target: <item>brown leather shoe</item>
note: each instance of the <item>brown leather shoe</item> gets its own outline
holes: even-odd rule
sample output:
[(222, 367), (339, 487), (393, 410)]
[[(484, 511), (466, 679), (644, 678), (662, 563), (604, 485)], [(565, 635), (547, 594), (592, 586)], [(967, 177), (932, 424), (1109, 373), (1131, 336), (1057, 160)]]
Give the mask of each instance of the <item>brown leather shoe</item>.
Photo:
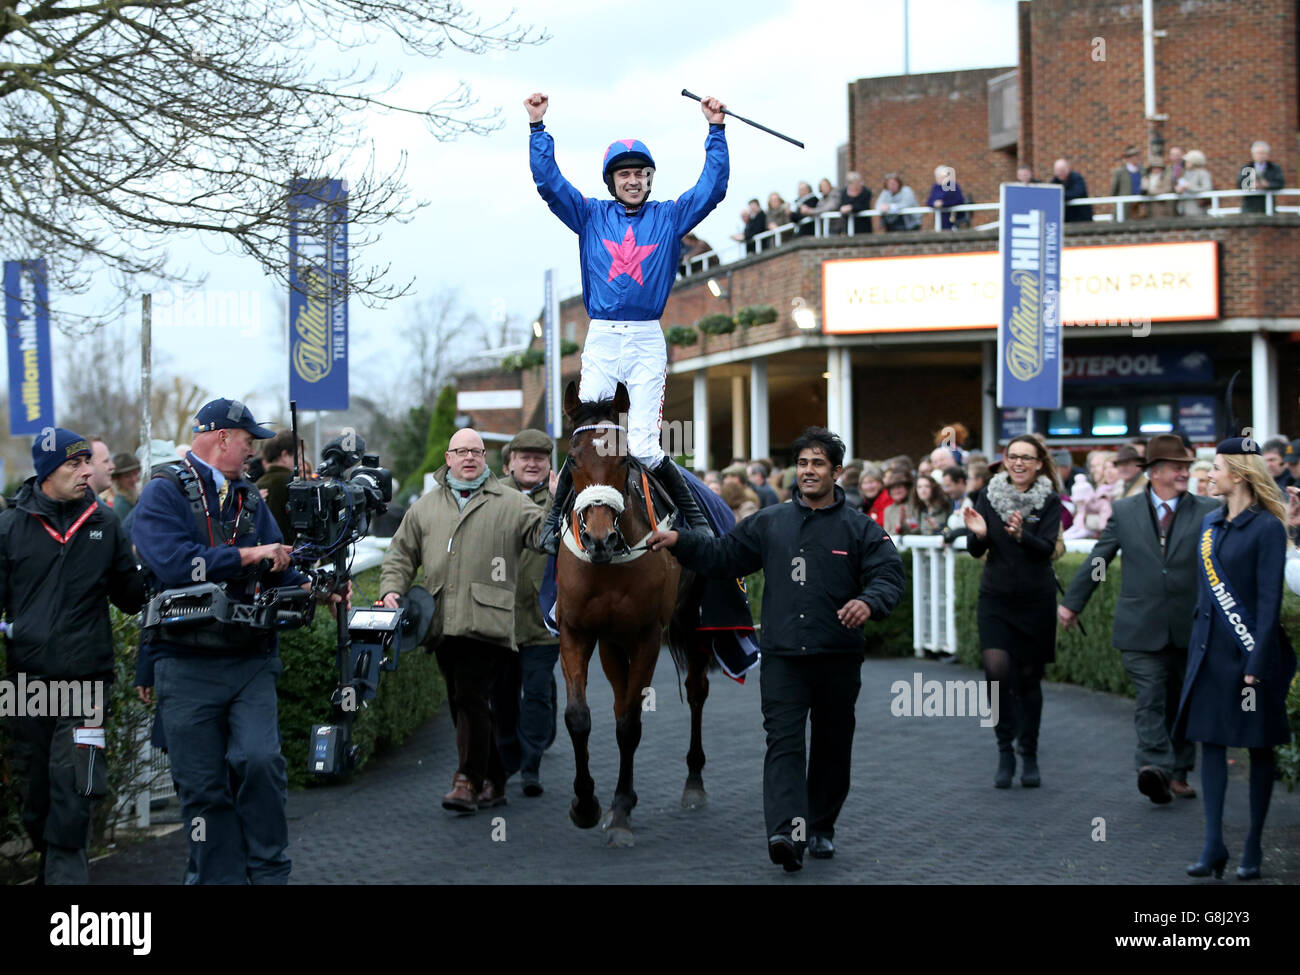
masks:
[(1197, 797), (1197, 791), (1185, 781), (1172, 780), (1169, 785), (1170, 790), (1175, 797), (1186, 799), (1193, 799)]
[(1138, 772), (1138, 787), (1140, 792), (1148, 797), (1153, 803), (1164, 804), (1172, 801), (1173, 796), (1170, 786), (1170, 778), (1163, 770), (1153, 766), (1144, 766)]
[(472, 784), (468, 777), (460, 773), (455, 773), (452, 790), (443, 797), (442, 804), (443, 808), (460, 813), (472, 813), (477, 810), (478, 805)]
[(482, 788), (477, 796), (477, 803), (479, 808), (491, 808), (508, 804), (504, 790), (500, 790), (490, 781), (485, 779)]

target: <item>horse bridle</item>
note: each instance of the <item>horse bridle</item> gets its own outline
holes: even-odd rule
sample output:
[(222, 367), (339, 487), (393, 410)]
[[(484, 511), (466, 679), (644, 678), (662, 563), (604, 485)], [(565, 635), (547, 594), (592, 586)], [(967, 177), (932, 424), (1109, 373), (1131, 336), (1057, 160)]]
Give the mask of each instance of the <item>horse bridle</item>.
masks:
[[(634, 551), (648, 548), (643, 545), (636, 548), (629, 546), (622, 533), (620, 523), (624, 508), (622, 503), (623, 491), (611, 485), (591, 485), (575, 498), (574, 511), (577, 517), (579, 537), (584, 549), (589, 548), (589, 536), (585, 520), (585, 512), (587, 508), (603, 504), (615, 510), (613, 522), (612, 542), (615, 555), (630, 554)], [(578, 434), (589, 431), (611, 429), (621, 431), (626, 437), (627, 431), (626, 426), (608, 421), (576, 427), (572, 432), (570, 442), (571, 449)], [(593, 488), (603, 488), (618, 494), (617, 504), (608, 500), (593, 500), (585, 504), (578, 504), (580, 496)]]

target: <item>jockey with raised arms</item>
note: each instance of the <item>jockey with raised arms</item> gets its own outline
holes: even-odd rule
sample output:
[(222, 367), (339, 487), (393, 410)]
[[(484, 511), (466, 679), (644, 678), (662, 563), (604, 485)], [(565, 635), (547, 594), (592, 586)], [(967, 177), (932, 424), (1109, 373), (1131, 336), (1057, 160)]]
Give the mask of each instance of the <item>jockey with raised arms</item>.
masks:
[[(579, 397), (583, 402), (611, 399), (620, 380), (627, 386), (630, 398), (626, 449), (663, 482), (688, 528), (712, 533), (680, 470), (663, 451), (660, 440), (667, 361), (666, 345), (659, 320), (674, 282), (683, 238), (724, 199), (730, 164), (723, 123), (725, 106), (713, 96), (702, 99), (701, 108), (709, 123), (705, 167), (696, 185), (674, 201), (648, 202), (656, 165), (645, 144), (633, 139), (615, 141), (606, 152), (601, 175), (614, 200), (587, 199), (561, 175), (554, 158), (554, 144), (542, 121), (549, 104), (548, 96), (536, 92), (524, 100), (531, 121), (530, 166), (538, 191), (550, 208), (579, 238), (584, 304), (591, 321), (583, 351)], [(555, 555), (564, 503), (573, 486), (567, 460), (562, 470), (541, 546)]]

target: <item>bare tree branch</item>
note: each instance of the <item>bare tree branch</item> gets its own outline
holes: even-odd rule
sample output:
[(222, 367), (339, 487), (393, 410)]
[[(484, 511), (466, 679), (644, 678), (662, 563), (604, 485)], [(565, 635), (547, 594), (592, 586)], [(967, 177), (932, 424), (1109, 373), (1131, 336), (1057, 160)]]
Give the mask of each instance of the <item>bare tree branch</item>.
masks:
[[(105, 0), (66, 5), (58, 0), (0, 0), (0, 239), (17, 242), (27, 254), (48, 259), (53, 289), (82, 294), (104, 270), (125, 281), (136, 274), (177, 281), (186, 273), (169, 265), (167, 245), (177, 231), (219, 233), (234, 250), (255, 257), (265, 271), (287, 282), (290, 183), (294, 180), (345, 176), (349, 181), (350, 294), (375, 302), (407, 293), (409, 283), (385, 281), (386, 269), (355, 260), (391, 221), (407, 221), (424, 203), (412, 200), (404, 183), (405, 156), (388, 172), (379, 172), (361, 124), (367, 111), (397, 112), (419, 119), (434, 138), (445, 141), (498, 128), (496, 113), (480, 114), (467, 84), (422, 105), (405, 103), (393, 96), (401, 75), (377, 78), (381, 52), (395, 47), (427, 59), (455, 51), (477, 54), (545, 42), (545, 32), (504, 21), (485, 25), (457, 0)], [(373, 60), (334, 70), (320, 66), (322, 49), (368, 54)]]

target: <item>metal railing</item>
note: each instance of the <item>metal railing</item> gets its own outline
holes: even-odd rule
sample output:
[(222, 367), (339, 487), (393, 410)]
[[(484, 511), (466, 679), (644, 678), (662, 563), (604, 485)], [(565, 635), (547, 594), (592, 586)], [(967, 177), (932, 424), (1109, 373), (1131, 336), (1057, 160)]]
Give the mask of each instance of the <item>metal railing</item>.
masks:
[[(812, 225), (814, 238), (855, 236), (858, 220), (886, 216), (879, 209), (869, 209), (845, 216), (835, 211), (803, 218), (757, 234), (748, 241), (741, 241), (694, 256), (682, 262), (686, 277), (697, 275), (754, 255), (766, 253), (782, 244), (787, 238), (800, 238), (800, 229)], [(1171, 193), (1154, 196), (1105, 196), (1081, 198), (1068, 203), (1066, 208), (1085, 205), (1114, 207), (1114, 213), (1094, 213), (1093, 222), (1125, 222), (1126, 216), (1132, 219), (1129, 208), (1135, 205), (1206, 200), (1209, 204), (1201, 213), (1206, 216), (1225, 217), (1241, 214), (1243, 208), (1230, 202), (1245, 197), (1264, 197), (1264, 215), (1300, 212), (1300, 205), (1283, 205), (1277, 202), (1278, 197), (1300, 197), (1300, 187), (1266, 191), (1229, 189), (1184, 194)], [(999, 224), (1000, 203), (969, 203), (953, 207), (935, 208), (921, 206), (890, 210), (888, 216), (918, 215), (923, 220), (917, 231), (897, 231), (892, 233), (915, 232), (926, 229), (927, 219), (933, 231), (941, 231), (944, 214), (970, 213), (973, 231), (995, 231)], [(976, 225), (974, 214), (991, 213), (994, 219)]]

